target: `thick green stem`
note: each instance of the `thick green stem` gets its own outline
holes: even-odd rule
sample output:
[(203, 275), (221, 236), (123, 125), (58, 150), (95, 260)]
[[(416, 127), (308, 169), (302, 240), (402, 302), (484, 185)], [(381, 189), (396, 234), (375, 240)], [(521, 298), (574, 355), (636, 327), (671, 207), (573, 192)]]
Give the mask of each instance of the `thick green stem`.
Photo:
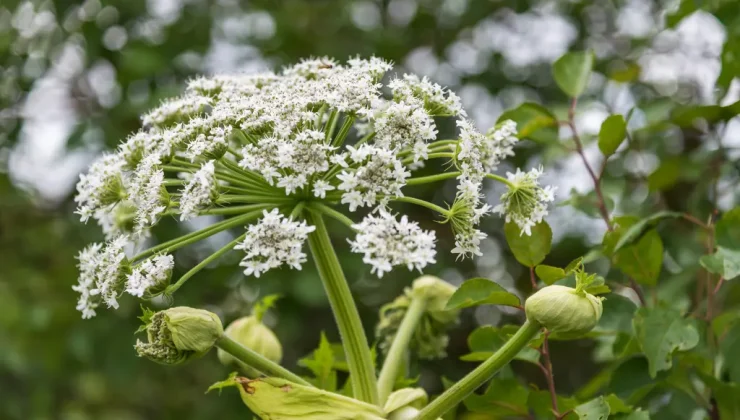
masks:
[(352, 227), (355, 223), (354, 221), (340, 212), (320, 202), (313, 202), (308, 206), (312, 209), (322, 213), (334, 219), (339, 221), (345, 225), (352, 229)]
[(494, 180), (503, 183), (512, 188), (515, 188), (515, 185), (510, 181), (508, 179), (494, 174), (488, 173), (487, 175), (486, 173), (486, 178)]
[(413, 297), (406, 312), (384, 361), (378, 380), (378, 388), (379, 400), (383, 405), (392, 391), (401, 365), (404, 361), (406, 352), (410, 341), (426, 308), (426, 299), (421, 297)]
[(461, 173), (458, 171), (454, 172), (448, 172), (440, 174), (422, 177), (417, 177), (408, 179), (406, 183), (407, 186), (424, 184), (429, 183), (445, 180), (458, 177)]
[(309, 246), (321, 278), (337, 323), (348, 364), (354, 397), (359, 400), (378, 405), (378, 396), (376, 386), (376, 379), (369, 346), (364, 332), (358, 311), (336, 254), (333, 247), (322, 216), (309, 211), (305, 217), (309, 224), (315, 226), (316, 230), (309, 235)]
[(526, 321), (519, 330), (497, 351), (493, 355), (471, 372), (447, 390), (418, 413), (416, 420), (435, 420), (458, 404), (494, 375), (500, 369), (509, 363), (540, 331), (541, 325), (533, 321)]
[(298, 384), (309, 386), (314, 386), (299, 376), (293, 373), (256, 352), (248, 348), (233, 340), (224, 334), (220, 337), (216, 343), (217, 347), (226, 352), (241, 362), (261, 372), (267, 376), (282, 378)]

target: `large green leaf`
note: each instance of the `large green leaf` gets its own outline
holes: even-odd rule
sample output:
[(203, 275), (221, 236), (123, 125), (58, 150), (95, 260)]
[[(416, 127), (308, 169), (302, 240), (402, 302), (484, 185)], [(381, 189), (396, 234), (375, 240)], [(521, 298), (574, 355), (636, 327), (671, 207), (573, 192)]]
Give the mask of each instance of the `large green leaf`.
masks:
[(542, 264), (538, 265), (535, 269), (537, 275), (545, 284), (550, 285), (566, 277), (575, 271), (584, 259), (583, 257), (579, 257), (568, 264), (565, 269)]
[(701, 256), (700, 261), (701, 265), (709, 272), (723, 276), (726, 280), (730, 280), (740, 275), (740, 250), (729, 249), (719, 246), (714, 254)]
[(584, 52), (574, 52), (568, 53), (559, 58), (553, 65), (552, 70), (553, 76), (557, 84), (564, 93), (573, 98), (580, 96), (586, 88), (593, 67), (594, 57), (590, 51)]
[[(716, 402), (720, 419), (740, 419), (740, 384), (736, 383), (727, 383), (720, 381), (713, 377), (708, 375), (700, 374), (701, 378), (712, 391), (712, 395)], [(737, 359), (737, 354), (733, 356)]]
[(575, 407), (574, 411), (580, 420), (606, 420), (610, 413), (610, 408), (604, 397), (601, 396)]
[(738, 357), (740, 354), (740, 323), (735, 323), (733, 327), (729, 329), (726, 333), (722, 335), (722, 340), (720, 344), (720, 350), (725, 359), (725, 363), (731, 380), (740, 384), (740, 357)]
[(609, 156), (614, 153), (625, 138), (627, 133), (627, 127), (623, 115), (615, 114), (617, 115), (612, 115), (605, 119), (601, 126), (598, 137), (598, 147), (605, 156)]
[(529, 102), (525, 102), (516, 108), (506, 111), (499, 117), (498, 122), (511, 119), (517, 123), (518, 138), (529, 138), (535, 141), (542, 142), (552, 142), (557, 141), (557, 136), (558, 120), (549, 110), (538, 104)]
[[(624, 246), (615, 253), (616, 246), (624, 234), (633, 226), (639, 222), (636, 218), (624, 216), (615, 218), (617, 224), (615, 230), (606, 233), (603, 242), (603, 250), (606, 255), (610, 255), (614, 265), (627, 275), (635, 279), (638, 283), (646, 285), (656, 285), (661, 269), (663, 258), (663, 243), (657, 232), (652, 229), (643, 234), (639, 240), (629, 246)], [(630, 236), (639, 236), (643, 228), (639, 228)]]
[(454, 293), (447, 302), (446, 309), (457, 309), (464, 308), (486, 304), (503, 305), (516, 307), (521, 305), (520, 298), (509, 292), (501, 286), (490, 280), (483, 278), (474, 278), (464, 282)]
[[(461, 357), (461, 360), (468, 361), (483, 361), (489, 358), (496, 351), (502, 347), (511, 337), (511, 333), (517, 329), (504, 327), (500, 328), (492, 326), (481, 326), (472, 332), (468, 337), (468, 345), (471, 352)], [(524, 347), (513, 359), (524, 361), (531, 363), (538, 363), (541, 354), (535, 349), (530, 347)]]
[(724, 214), (716, 224), (715, 229), (716, 241), (717, 245), (726, 248), (736, 250), (740, 250), (740, 207), (735, 207)]
[(511, 222), (506, 224), (504, 229), (507, 242), (516, 259), (522, 264), (529, 267), (534, 267), (543, 261), (546, 255), (550, 252), (552, 241), (552, 233), (551, 229), (547, 223), (542, 221), (531, 229), (531, 235), (521, 234), (519, 227), (515, 223)]
[(661, 211), (640, 220), (636, 223), (632, 225), (624, 231), (619, 238), (612, 252), (617, 252), (626, 246), (632, 244), (639, 239), (642, 235), (662, 221), (668, 219), (681, 217), (683, 215), (677, 212)]
[(654, 378), (659, 371), (670, 369), (672, 365), (673, 353), (677, 351), (685, 351), (694, 348), (699, 342), (699, 334), (692, 320), (684, 318), (678, 310), (670, 307), (659, 306), (652, 308), (642, 307), (636, 313), (633, 323), (635, 334), (641, 349), (648, 360), (650, 376)]
[(740, 113), (740, 102), (736, 102), (727, 106), (713, 105), (703, 105), (683, 106), (675, 108), (671, 114), (671, 121), (682, 127), (689, 127), (694, 125), (697, 120), (705, 120), (709, 125), (728, 121), (736, 116)]
[(527, 404), (529, 390), (515, 379), (510, 379), (494, 378), (491, 382), (485, 393), (481, 395), (473, 394), (464, 400), (464, 404), (469, 411), (486, 414), (498, 418), (513, 416), (527, 416), (529, 412)]

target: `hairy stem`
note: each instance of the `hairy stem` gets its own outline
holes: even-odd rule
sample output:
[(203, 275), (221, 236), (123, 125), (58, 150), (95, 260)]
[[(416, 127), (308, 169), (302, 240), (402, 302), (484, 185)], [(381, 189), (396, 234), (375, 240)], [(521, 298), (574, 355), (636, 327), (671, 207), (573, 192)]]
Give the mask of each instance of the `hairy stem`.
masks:
[(426, 299), (421, 297), (413, 297), (406, 312), (384, 361), (378, 380), (378, 392), (381, 405), (384, 404), (393, 389), (400, 367), (404, 360), (409, 343), (421, 319), (426, 307)]
[(316, 230), (309, 235), (309, 246), (323, 283), (338, 327), (348, 364), (354, 397), (359, 400), (373, 404), (378, 404), (378, 396), (376, 386), (376, 379), (369, 346), (363, 329), (359, 314), (337, 256), (333, 247), (322, 216), (308, 211), (306, 218), (308, 223), (315, 226)]
[(493, 376), (499, 370), (511, 361), (538, 333), (541, 327), (537, 322), (527, 320), (521, 327), (505, 344), (488, 359), (442, 394), (419, 412), (415, 420), (435, 420), (451, 409)]
[(299, 376), (293, 373), (256, 352), (248, 348), (233, 340), (224, 334), (216, 341), (216, 346), (229, 354), (241, 362), (261, 372), (267, 376), (276, 377), (288, 380), (295, 383), (307, 386), (314, 386)]

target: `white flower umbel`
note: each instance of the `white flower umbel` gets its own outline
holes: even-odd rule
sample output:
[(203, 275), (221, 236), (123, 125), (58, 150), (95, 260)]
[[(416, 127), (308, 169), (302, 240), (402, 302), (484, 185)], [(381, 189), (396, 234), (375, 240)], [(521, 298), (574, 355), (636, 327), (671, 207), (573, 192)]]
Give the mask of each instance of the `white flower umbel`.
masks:
[(161, 287), (163, 284), (168, 283), (174, 266), (174, 258), (170, 255), (159, 255), (152, 258), (147, 259), (133, 269), (131, 273), (127, 277), (125, 287), (125, 291), (134, 296), (142, 298), (149, 288)]
[(426, 76), (421, 79), (417, 76), (412, 74), (405, 74), (402, 79), (396, 79), (391, 81), (389, 85), (396, 100), (406, 100), (413, 98), (423, 101), (425, 110), (434, 116), (461, 116), (465, 117), (467, 115), (461, 104), (460, 98), (454, 93), (435, 83), (430, 82)]
[(375, 144), (381, 147), (393, 150), (402, 150), (413, 146), (415, 162), (426, 156), (427, 148), (426, 143), (437, 138), (437, 131), (433, 119), (421, 105), (412, 97), (410, 103), (404, 102), (392, 103), (385, 109), (373, 116), (375, 135)]
[(240, 264), (244, 268), (244, 275), (253, 275), (257, 277), (269, 270), (285, 264), (300, 271), (302, 264), (306, 262), (307, 255), (302, 251), (303, 245), (309, 233), (314, 231), (315, 227), (309, 226), (305, 222), (297, 222), (280, 214), (277, 208), (269, 212), (263, 211), (263, 217), (254, 224), (248, 227), (246, 235), (243, 241), (235, 246), (235, 249), (243, 250), (246, 254)]
[(136, 209), (136, 217), (135, 233), (140, 234), (156, 223), (163, 212), (168, 208), (170, 201), (169, 195), (164, 185), (164, 173), (159, 166), (160, 164), (160, 157), (156, 154), (150, 154), (140, 162), (133, 175), (131, 184), (129, 188), (130, 195), (134, 201), (134, 206)]
[(501, 160), (514, 155), (513, 146), (516, 142), (516, 125), (513, 121), (507, 120), (498, 127), (492, 130), (488, 135), (484, 135), (477, 131), (470, 120), (460, 120), (456, 123), (460, 129), (460, 140), (456, 157), (457, 163), (462, 173), (462, 177), (467, 178), (475, 182), (480, 182), (486, 174), (495, 171)]
[(187, 95), (187, 96), (163, 102), (159, 107), (142, 116), (142, 122), (144, 126), (166, 126), (177, 122), (184, 121), (193, 116), (203, 113), (211, 105), (212, 99), (206, 96), (194, 95)]
[(539, 178), (543, 173), (542, 168), (534, 168), (528, 172), (523, 172), (519, 169), (514, 173), (507, 173), (507, 177), (511, 184), (507, 192), (501, 196), (501, 203), (495, 207), (493, 211), (505, 216), (506, 221), (515, 223), (521, 228), (521, 234), (531, 235), (531, 228), (543, 220), (548, 213), (547, 203), (554, 201), (556, 187), (548, 186), (542, 188), (539, 184)]
[(422, 230), (416, 222), (409, 222), (407, 216), (402, 216), (399, 222), (393, 214), (381, 209), (376, 217), (371, 214), (364, 218), (362, 222), (352, 226), (358, 232), (354, 241), (349, 241), (353, 252), (364, 254), (363, 262), (372, 266), (371, 271), (382, 277), (384, 273), (391, 271), (393, 266), (404, 265), (410, 270), (416, 269), (421, 272), (426, 265), (435, 263), (435, 245), (436, 237), (434, 232)]
[(401, 190), (410, 174), (401, 161), (397, 159), (393, 151), (378, 147), (363, 144), (358, 148), (348, 146), (349, 158), (353, 164), (351, 168), (342, 171), (337, 177), (341, 182), (337, 188), (343, 192), (341, 202), (349, 205), (349, 210), (354, 211), (360, 206), (374, 206), (378, 204), (385, 205), (391, 198), (404, 196)]
[(207, 161), (198, 171), (194, 173), (190, 181), (184, 188), (180, 197), (180, 221), (188, 220), (197, 215), (198, 211), (213, 203), (213, 202), (218, 195), (214, 161)]

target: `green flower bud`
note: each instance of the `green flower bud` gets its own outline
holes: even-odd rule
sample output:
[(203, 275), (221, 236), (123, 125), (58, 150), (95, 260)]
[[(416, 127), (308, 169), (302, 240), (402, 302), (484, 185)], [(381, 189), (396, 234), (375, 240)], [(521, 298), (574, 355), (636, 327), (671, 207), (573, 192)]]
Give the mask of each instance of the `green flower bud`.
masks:
[(139, 331), (146, 330), (148, 342), (137, 341), (135, 348), (140, 357), (145, 357), (158, 363), (171, 365), (183, 363), (191, 359), (199, 357), (208, 352), (223, 333), (223, 327), (218, 316), (208, 311), (186, 307), (177, 307), (157, 312), (146, 310), (141, 319), (145, 322), (145, 326), (141, 327)]
[(416, 280), (411, 287), (406, 289), (404, 295), (400, 296), (390, 303), (383, 306), (380, 311), (380, 320), (376, 328), (376, 336), (379, 341), (379, 347), (384, 353), (388, 351), (410, 304), (412, 299), (426, 299), (428, 303), (410, 342), (410, 347), (421, 359), (437, 359), (445, 357), (449, 338), (446, 332), (448, 328), (458, 321), (459, 310), (444, 310), (447, 301), (456, 289), (451, 285), (438, 278), (431, 276), (423, 276)]
[[(282, 346), (276, 335), (264, 324), (260, 320), (257, 316), (253, 315), (237, 319), (227, 326), (225, 333), (228, 337), (274, 362), (279, 364), (282, 358)], [(256, 376), (258, 372), (232, 357), (231, 355), (218, 348), (218, 359), (225, 365), (237, 364), (249, 374)]]
[(549, 330), (564, 337), (575, 337), (585, 334), (596, 326), (602, 314), (602, 299), (584, 291), (560, 285), (551, 285), (541, 289), (528, 298), (525, 303), (525, 311), (528, 319), (539, 323)]
[(242, 400), (252, 412), (261, 419), (304, 420), (325, 420), (329, 419), (344, 420), (384, 420), (383, 414), (377, 406), (338, 394), (307, 386), (296, 384), (283, 379), (269, 378), (251, 379), (233, 375), (226, 380), (212, 385), (209, 390), (218, 389), (234, 386), (238, 388)]

